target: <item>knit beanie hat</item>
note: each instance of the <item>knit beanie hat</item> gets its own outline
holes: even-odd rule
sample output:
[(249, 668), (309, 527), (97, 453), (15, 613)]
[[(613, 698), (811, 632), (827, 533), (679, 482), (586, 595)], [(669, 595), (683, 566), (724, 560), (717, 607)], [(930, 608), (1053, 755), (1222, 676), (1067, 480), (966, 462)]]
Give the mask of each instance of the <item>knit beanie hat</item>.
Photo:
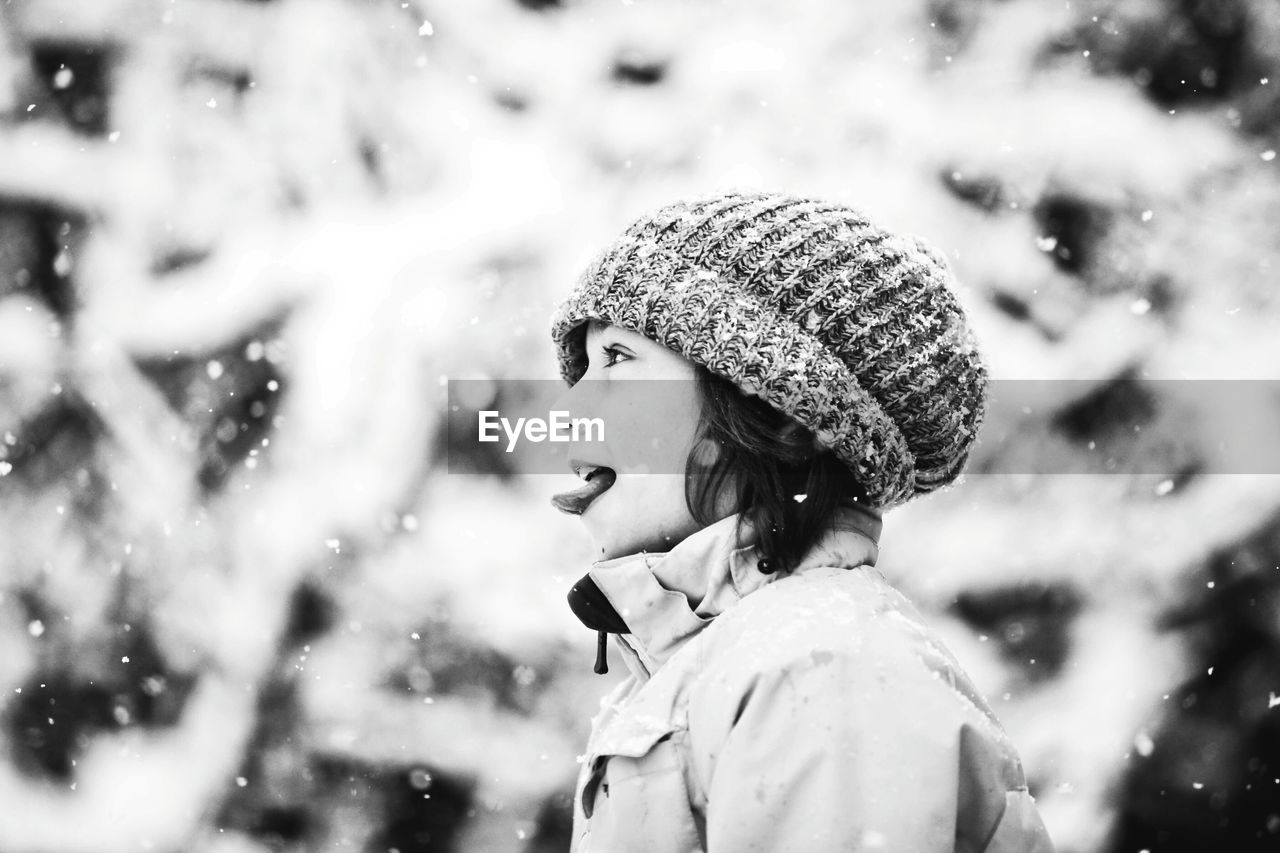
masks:
[(952, 483), (962, 470), (985, 413), (987, 368), (953, 290), (956, 284), (943, 255), (916, 238), (891, 234), (873, 224), (862, 212), (840, 204), (769, 193), (732, 193), (672, 203), (638, 219), (590, 264), (551, 320), (561, 376), (572, 386), (587, 370), (587, 357), (578, 327), (592, 318), (640, 334), (727, 379), (806, 426), (854, 472), (872, 505), (885, 510)]

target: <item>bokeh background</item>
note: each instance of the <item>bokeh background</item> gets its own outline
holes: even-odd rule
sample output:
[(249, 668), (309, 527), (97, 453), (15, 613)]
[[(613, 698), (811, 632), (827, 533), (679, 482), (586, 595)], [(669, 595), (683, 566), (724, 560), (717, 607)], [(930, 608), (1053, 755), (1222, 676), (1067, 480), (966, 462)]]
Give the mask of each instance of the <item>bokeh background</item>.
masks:
[[(879, 566), (920, 604), (991, 700), (1021, 751), (1030, 786), (1062, 853), (1277, 850), (1280, 843), (1280, 476), (1219, 475), (1202, 464), (1216, 427), (1173, 399), (1162, 379), (1276, 379), (1280, 371), (1280, 4), (1273, 0), (261, 0), (5, 0), (0, 18), (0, 851), (565, 851), (572, 782), (596, 700), (620, 674), (592, 675), (593, 636), (573, 619), (562, 597), (590, 559), (584, 531), (547, 504), (572, 478), (523, 475), (502, 457), (449, 446), (449, 379), (481, 379), (472, 408), (501, 406), (512, 380), (556, 377), (547, 322), (578, 271), (633, 215), (679, 196), (722, 188), (769, 188), (844, 200), (943, 249), (963, 283), (961, 297), (998, 378), (1042, 379), (1053, 392), (1004, 440), (984, 446), (959, 485), (888, 513)], [(1106, 457), (1109, 473), (1031, 475), (1026, 461)]]

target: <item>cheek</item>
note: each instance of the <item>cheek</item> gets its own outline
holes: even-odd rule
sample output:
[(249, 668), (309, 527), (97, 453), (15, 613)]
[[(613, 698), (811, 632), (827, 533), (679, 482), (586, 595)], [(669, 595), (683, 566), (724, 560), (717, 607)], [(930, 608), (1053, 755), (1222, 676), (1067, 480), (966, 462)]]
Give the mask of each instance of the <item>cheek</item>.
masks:
[(686, 508), (683, 477), (670, 475), (621, 475), (607, 496), (614, 499), (603, 501), (599, 507), (601, 512), (596, 520), (602, 525), (632, 531), (638, 534), (674, 533), (688, 526), (693, 521)]
[(607, 423), (613, 425), (607, 437), (611, 454), (621, 472), (646, 473), (665, 476), (683, 476), (698, 425), (690, 409), (690, 402), (678, 396), (666, 382), (652, 382), (654, 388), (636, 396), (614, 409)]
[[(692, 443), (685, 435), (678, 433), (669, 425), (664, 429), (661, 424), (655, 423), (652, 429), (636, 430), (629, 429), (618, 433), (608, 441), (609, 453), (619, 474), (627, 474), (638, 477), (648, 475), (651, 480), (683, 478)], [(636, 485), (636, 491), (647, 492), (667, 487), (648, 483)]]
[(675, 475), (632, 475), (619, 478), (619, 484), (623, 487), (618, 496), (625, 498), (625, 502), (635, 511), (641, 511), (649, 515), (659, 514), (683, 506), (683, 478)]

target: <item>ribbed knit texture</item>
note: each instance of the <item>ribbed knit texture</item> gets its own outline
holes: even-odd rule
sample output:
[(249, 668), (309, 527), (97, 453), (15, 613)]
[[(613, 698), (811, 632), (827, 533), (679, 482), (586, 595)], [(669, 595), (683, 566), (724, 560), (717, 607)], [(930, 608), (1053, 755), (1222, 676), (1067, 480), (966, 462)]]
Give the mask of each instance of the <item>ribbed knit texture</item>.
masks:
[(638, 333), (724, 377), (802, 423), (854, 471), (873, 505), (887, 509), (952, 483), (961, 472), (985, 414), (987, 369), (954, 291), (955, 281), (942, 255), (916, 238), (890, 234), (871, 223), (860, 211), (839, 204), (775, 194), (732, 194), (675, 202), (637, 220), (589, 266), (551, 321), (562, 375), (571, 386), (587, 371), (587, 357), (577, 327), (592, 318)]

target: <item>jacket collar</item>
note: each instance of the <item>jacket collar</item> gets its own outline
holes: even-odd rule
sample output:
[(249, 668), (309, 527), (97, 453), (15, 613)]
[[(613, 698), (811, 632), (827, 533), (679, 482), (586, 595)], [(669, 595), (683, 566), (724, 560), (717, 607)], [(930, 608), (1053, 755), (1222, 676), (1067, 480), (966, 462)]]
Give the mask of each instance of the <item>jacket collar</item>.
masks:
[[(739, 515), (731, 515), (694, 533), (667, 552), (643, 552), (594, 563), (589, 574), (632, 631), (619, 639), (638, 659), (626, 661), (636, 676), (647, 678), (678, 649), (725, 610), (750, 593), (778, 577), (758, 571), (757, 532), (744, 519), (740, 535), (735, 535)], [(879, 510), (848, 503), (839, 509), (831, 526), (795, 568), (796, 574), (817, 567), (851, 568), (876, 563), (883, 516)]]

